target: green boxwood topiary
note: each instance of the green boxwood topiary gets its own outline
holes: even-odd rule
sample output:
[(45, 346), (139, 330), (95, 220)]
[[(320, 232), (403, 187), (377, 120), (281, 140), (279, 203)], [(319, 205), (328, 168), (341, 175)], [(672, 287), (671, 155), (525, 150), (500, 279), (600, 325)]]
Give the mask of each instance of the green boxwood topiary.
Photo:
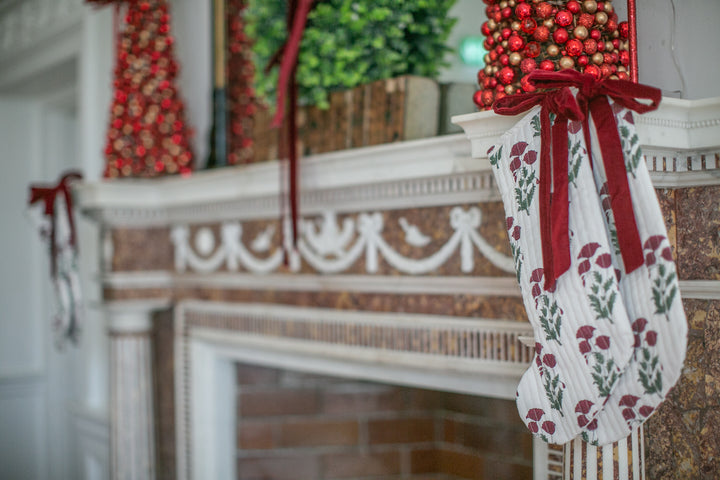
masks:
[[(445, 65), (443, 58), (447, 50), (446, 41), (456, 19), (446, 16), (456, 0), (319, 0), (309, 16), (300, 49), (297, 79), (301, 103), (328, 108), (328, 95), (331, 91), (348, 89), (378, 80), (404, 75), (437, 76), (439, 69)], [(287, 2), (283, 0), (250, 0), (245, 15), (247, 24), (246, 32), (254, 42), (253, 53), (256, 69), (255, 85), (257, 96), (269, 103), (273, 102), (279, 68), (274, 68), (269, 75), (264, 72), (266, 64), (286, 39), (286, 14)]]

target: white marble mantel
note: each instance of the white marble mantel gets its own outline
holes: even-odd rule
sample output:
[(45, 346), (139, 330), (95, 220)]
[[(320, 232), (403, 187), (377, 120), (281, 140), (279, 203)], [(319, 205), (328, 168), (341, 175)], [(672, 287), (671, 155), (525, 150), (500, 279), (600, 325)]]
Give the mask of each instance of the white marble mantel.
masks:
[[(453, 205), (499, 200), (485, 152), (517, 119), (484, 112), (455, 117), (454, 121), (464, 127), (470, 142), (462, 134), (325, 154), (302, 159), (300, 183), (302, 216), (319, 216), (330, 207), (339, 212), (361, 212)], [(259, 341), (219, 334), (203, 324), (203, 315), (252, 315), (257, 306), (214, 305), (182, 302), (176, 306), (176, 325), (184, 330), (177, 339), (178, 462), (179, 478), (231, 478), (234, 473), (230, 431), (221, 427), (217, 415), (207, 413), (229, 406), (222, 382), (229, 379), (229, 362), (250, 358), (280, 366), (300, 361), (324, 373), (351, 374), (364, 371), (363, 378), (387, 381), (421, 385), (423, 380), (413, 362), (429, 360), (407, 354), (359, 354), (351, 348), (328, 349), (328, 354), (313, 353), (296, 341)], [(75, 193), (82, 211), (97, 221), (105, 232), (118, 228), (147, 228), (227, 221), (277, 218), (279, 212), (281, 162), (194, 173), (190, 178), (175, 177), (149, 181), (106, 181), (81, 185)], [(720, 185), (720, 98), (697, 101), (665, 99), (659, 110), (641, 116), (636, 123), (654, 184), (660, 189)], [(476, 294), (518, 295), (513, 282), (493, 284), (466, 275), (439, 282), (411, 275), (394, 278), (340, 275), (333, 277), (316, 276), (304, 278), (316, 289), (331, 288), (336, 280), (358, 288), (380, 288), (389, 293), (432, 292), (439, 288)], [(510, 360), (505, 370), (464, 359), (439, 359), (428, 378), (446, 382), (446, 389), (511, 398), (512, 386), (524, 369), (524, 357)], [(169, 305), (162, 299), (143, 308), (132, 302), (110, 302), (113, 363), (115, 371), (128, 362), (127, 351), (145, 351), (149, 341), (146, 324), (149, 313)], [(124, 275), (104, 269), (101, 278), (104, 286), (166, 287), (183, 283), (202, 286), (203, 282), (259, 282), (269, 288), (284, 278), (280, 275), (152, 272)], [(153, 438), (142, 433), (143, 416), (129, 422), (113, 416), (113, 458), (116, 465), (139, 461), (128, 445), (129, 439), (143, 439), (151, 451)], [(139, 407), (134, 391), (148, 392), (151, 380), (148, 365), (133, 364), (123, 379), (125, 387), (136, 381), (137, 389), (114, 388), (112, 401), (117, 405), (133, 404), (138, 415), (146, 415), (152, 401), (146, 394)], [(682, 281), (684, 297), (720, 299), (720, 281)], [(154, 478), (152, 460), (143, 459), (134, 471), (135, 478)], [(262, 313), (292, 319), (313, 311), (268, 310)], [(478, 321), (472, 328), (492, 330), (494, 324)], [(548, 470), (536, 469), (536, 479), (548, 479)], [(195, 311), (196, 320), (187, 324), (187, 313)], [(469, 372), (476, 372), (477, 382), (467, 382)], [(105, 265), (113, 247), (107, 242)], [(391, 315), (378, 321), (395, 323)], [(125, 478), (119, 470), (114, 470), (114, 478)], [(131, 338), (132, 348), (122, 346)], [(339, 316), (331, 321), (350, 321)]]

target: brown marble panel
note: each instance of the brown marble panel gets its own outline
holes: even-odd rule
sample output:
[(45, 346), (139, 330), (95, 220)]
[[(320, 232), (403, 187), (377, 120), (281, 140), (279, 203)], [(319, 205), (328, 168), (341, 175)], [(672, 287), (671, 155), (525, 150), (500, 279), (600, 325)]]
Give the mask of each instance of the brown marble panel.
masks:
[(665, 225), (668, 233), (668, 239), (673, 250), (674, 258), (677, 259), (677, 223), (676, 200), (676, 189), (656, 189), (657, 198), (665, 221)]
[(707, 480), (720, 478), (720, 346), (720, 301), (685, 299), (684, 304), (689, 324), (688, 350), (681, 378), (668, 397), (646, 424), (645, 439), (647, 477), (660, 480), (689, 479)]
[(676, 191), (677, 207), (677, 214), (678, 274), (680, 279), (697, 279), (720, 280), (720, 186), (680, 189)]
[(279, 304), (348, 310), (362, 310), (384, 312), (402, 312), (422, 314), (447, 315), (466, 317), (500, 319), (525, 322), (527, 318), (521, 297), (489, 297), (465, 295), (406, 295), (336, 292), (292, 292), (267, 290), (257, 291), (180, 288), (174, 291), (166, 289), (148, 289), (124, 290), (104, 289), (104, 300), (113, 301), (158, 298), (166, 298), (176, 301), (191, 299), (231, 302), (275, 303)]
[(113, 257), (112, 262), (112, 271), (169, 270), (173, 269), (173, 251), (169, 235), (169, 228), (156, 228), (138, 229), (125, 228), (112, 230)]
[[(429, 257), (438, 251), (454, 233), (450, 220), (450, 213), (455, 206), (384, 211), (382, 237), (399, 254), (415, 260)], [(113, 261), (113, 271), (174, 270), (173, 251), (168, 228), (156, 229), (120, 229), (113, 231), (115, 250)], [(259, 259), (268, 258), (283, 244), (279, 219), (242, 222), (242, 243)], [(501, 201), (488, 203), (459, 206), (464, 210), (477, 207), (481, 213), (479, 232), (494, 249), (506, 255), (510, 255), (503, 210)], [(508, 276), (512, 275), (494, 266), (473, 246), (474, 264), (473, 272), (462, 272), (460, 268), (460, 250), (459, 245), (446, 263), (425, 275), (459, 275)], [(216, 250), (220, 243), (220, 224), (196, 224), (190, 227), (188, 241), (195, 254), (201, 257), (195, 248), (196, 234), (202, 228), (209, 228), (214, 235)], [(406, 234), (403, 225), (407, 228), (414, 228), (429, 239), (429, 243), (421, 247), (412, 245), (406, 241)], [(355, 263), (342, 273), (347, 274), (366, 274), (365, 256), (361, 255)], [(391, 266), (379, 255), (377, 275), (393, 275), (402, 273)], [(342, 228), (343, 220), (350, 218), (357, 224), (358, 213), (337, 216), (338, 228)], [(301, 264), (300, 273), (317, 273), (304, 259)], [(322, 217), (305, 217), (305, 221), (313, 221), (319, 231)], [(257, 250), (253, 247), (265, 243), (271, 247), (267, 250)], [(291, 274), (286, 266), (281, 266), (277, 272)], [(217, 271), (228, 271), (224, 262)], [(349, 245), (356, 241), (354, 236)], [(214, 250), (205, 256), (213, 255)]]

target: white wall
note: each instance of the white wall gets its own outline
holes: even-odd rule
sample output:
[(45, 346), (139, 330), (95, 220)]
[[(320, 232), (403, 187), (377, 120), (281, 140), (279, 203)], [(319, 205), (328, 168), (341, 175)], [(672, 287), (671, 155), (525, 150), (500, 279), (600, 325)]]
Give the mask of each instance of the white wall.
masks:
[(37, 127), (42, 119), (39, 105), (21, 101), (0, 98), (0, 160), (4, 170), (0, 178), (0, 202), (4, 205), (0, 212), (0, 224), (3, 232), (0, 238), (0, 303), (0, 478), (43, 478), (47, 476), (47, 464), (36, 460), (35, 455), (47, 456), (47, 446), (45, 442), (47, 405), (45, 376), (46, 370), (46, 290), (41, 281), (45, 266), (41, 260), (42, 251), (28, 216), (24, 215), (27, 185), (39, 172), (40, 152), (36, 145), (26, 144), (26, 133)]

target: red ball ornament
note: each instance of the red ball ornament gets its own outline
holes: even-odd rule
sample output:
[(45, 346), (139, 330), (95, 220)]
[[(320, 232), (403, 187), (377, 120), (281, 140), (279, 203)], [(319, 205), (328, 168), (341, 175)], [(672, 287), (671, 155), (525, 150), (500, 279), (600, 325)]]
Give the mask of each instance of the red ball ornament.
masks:
[(559, 28), (554, 31), (552, 36), (554, 41), (559, 44), (563, 44), (567, 42), (569, 37), (569, 35), (566, 29), (563, 28)]
[(629, 75), (625, 72), (617, 72), (617, 75), (620, 80), (629, 80)]
[(518, 18), (522, 19), (529, 18), (532, 14), (532, 6), (526, 3), (520, 3), (515, 9), (515, 13)]
[(501, 9), (501, 17), (505, 19), (507, 19), (511, 17), (513, 13), (513, 12), (512, 8), (508, 7)]
[(602, 38), (602, 34), (600, 30), (594, 29), (590, 31), (590, 38), (596, 41), (598, 41)]
[(591, 29), (595, 21), (595, 16), (587, 13), (583, 13), (578, 17), (577, 21), (577, 25), (580, 25), (586, 27), (587, 29)]
[(508, 47), (512, 52), (516, 52), (521, 50), (525, 46), (525, 42), (521, 36), (513, 34), (508, 40)]
[(613, 72), (612, 73), (612, 68), (607, 64), (603, 64), (600, 68), (602, 77), (605, 78), (609, 77)]
[(504, 54), (500, 56), (499, 60), (502, 65), (507, 66), (509, 63), (509, 55), (505, 54)]
[(497, 76), (501, 83), (508, 85), (512, 83), (515, 79), (515, 72), (513, 68), (509, 67), (504, 67), (499, 71)]
[(541, 61), (539, 65), (539, 68), (546, 71), (554, 71), (555, 67), (555, 65), (553, 61), (549, 60), (545, 60)]
[(615, 32), (618, 28), (618, 26), (616, 22), (612, 20), (608, 20), (606, 24), (605, 25), (605, 30), (610, 33), (611, 33)]
[(537, 27), (533, 34), (533, 38), (537, 41), (540, 42), (544, 42), (548, 40), (550, 36), (550, 30), (545, 26), (542, 25)]
[(505, 27), (500, 32), (503, 39), (506, 39), (510, 37), (512, 33), (512, 29)]
[(628, 51), (627, 50), (623, 50), (619, 52), (619, 59), (621, 64), (625, 66), (629, 65), (630, 61), (630, 55)]
[(481, 33), (485, 36), (489, 36), (491, 35), (492, 31), (489, 26), (487, 21), (481, 25)]
[(524, 50), (525, 56), (531, 59), (538, 57), (542, 51), (541, 47), (538, 43), (533, 41), (528, 43)]
[(525, 18), (521, 23), (521, 29), (525, 34), (530, 35), (531, 35), (536, 31), (537, 27), (537, 22), (532, 18)]
[(571, 13), (576, 14), (580, 12), (581, 8), (581, 6), (579, 2), (575, 0), (571, 0), (567, 3), (566, 7)]
[(579, 66), (584, 67), (587, 65), (588, 65), (589, 61), (588, 57), (585, 55), (581, 55), (577, 58), (577, 62)]
[(560, 10), (555, 16), (555, 22), (562, 27), (568, 26), (572, 23), (573, 19), (573, 14), (567, 10)]
[(481, 108), (485, 105), (484, 104), (482, 100), (482, 95), (485, 90), (477, 90), (473, 95), (473, 101), (477, 107)]
[[(531, 58), (524, 58), (520, 64), (520, 70), (525, 74), (529, 73), (537, 68), (537, 64), (536, 61)], [(524, 76), (523, 79), (525, 78)]]
[(579, 56), (583, 51), (583, 44), (580, 40), (576, 39), (572, 39), (567, 42), (565, 49), (568, 55), (575, 57)]
[(627, 21), (622, 21), (618, 26), (619, 31), (621, 38), (626, 39), (628, 38), (629, 34), (629, 25)]
[(586, 66), (584, 70), (584, 73), (591, 74), (598, 81), (601, 77), (601, 72), (600, 68), (593, 64), (589, 64), (591, 65)]
[(552, 14), (553, 8), (551, 4), (547, 2), (542, 2), (536, 5), (535, 9), (537, 16), (543, 19), (549, 18)]

